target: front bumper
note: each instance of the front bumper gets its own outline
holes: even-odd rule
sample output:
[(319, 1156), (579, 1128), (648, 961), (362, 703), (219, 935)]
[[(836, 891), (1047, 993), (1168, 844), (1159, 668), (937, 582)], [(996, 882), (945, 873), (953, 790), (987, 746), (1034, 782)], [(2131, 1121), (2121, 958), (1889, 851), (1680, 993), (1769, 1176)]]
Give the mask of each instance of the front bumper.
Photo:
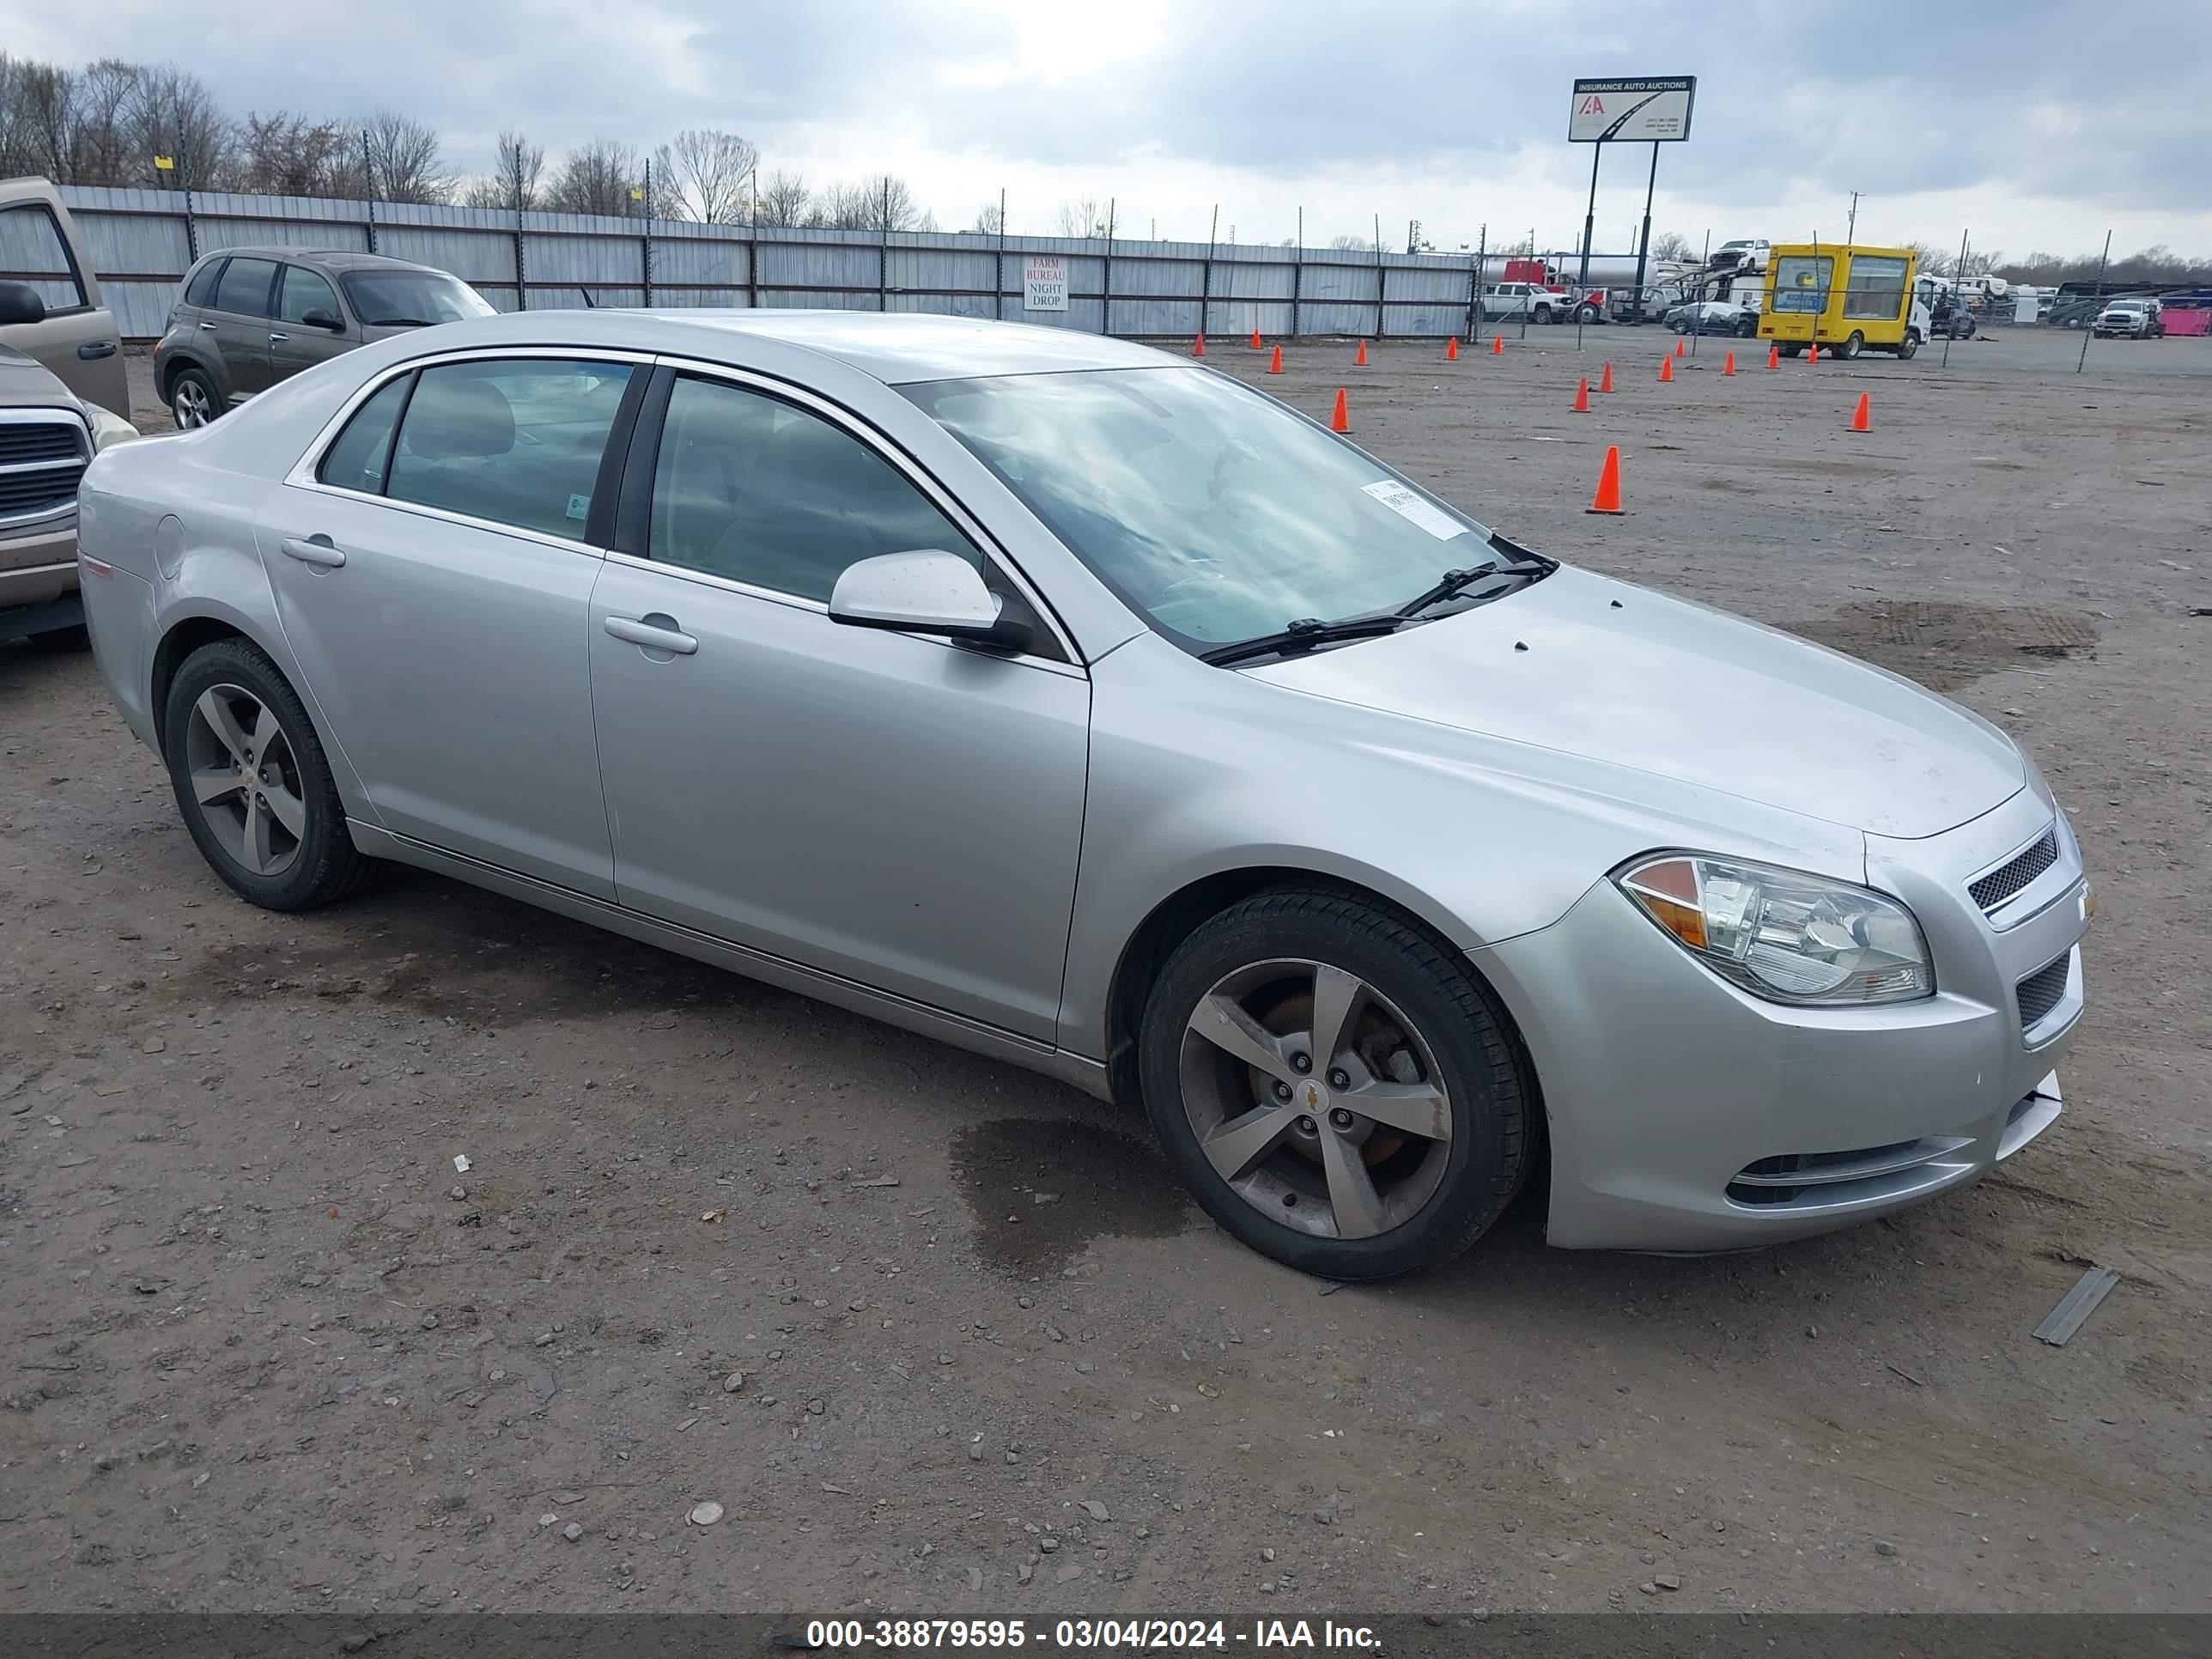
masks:
[[(2052, 809), (2027, 790), (1975, 823), (1917, 842), (1869, 839), (1869, 884), (1903, 898), (1919, 917), (1936, 960), (1938, 994), (1922, 1001), (1872, 1008), (1815, 1010), (1762, 1001), (1721, 981), (1660, 932), (1608, 881), (1597, 882), (1558, 924), (1471, 955), (1519, 1021), (1545, 1101), (1552, 1150), (1547, 1239), (1560, 1247), (1701, 1253), (1765, 1245), (1877, 1217), (1972, 1182), (2045, 1130), (2061, 1111), (2057, 1069), (2082, 1008), (2079, 942), (2087, 926), (2087, 888), (2070, 833), (2062, 830), (2060, 859), (1996, 926), (1970, 901), (1965, 884), (2041, 834)], [(2065, 983), (2024, 1030), (2019, 985), (2047, 967)]]

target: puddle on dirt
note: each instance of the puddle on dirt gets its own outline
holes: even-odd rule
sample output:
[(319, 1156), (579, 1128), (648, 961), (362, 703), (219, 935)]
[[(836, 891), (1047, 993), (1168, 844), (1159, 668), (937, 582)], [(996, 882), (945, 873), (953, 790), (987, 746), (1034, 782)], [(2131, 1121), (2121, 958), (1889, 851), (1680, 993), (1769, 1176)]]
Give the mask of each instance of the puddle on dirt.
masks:
[(2094, 623), (2077, 613), (2033, 607), (1986, 606), (1966, 603), (1892, 600), (1848, 605), (1827, 617), (1782, 624), (1788, 631), (1884, 667), (1939, 692), (1950, 690), (1995, 672), (2034, 665), (2038, 659), (2062, 659), (2094, 647), (2100, 636)]
[(1181, 1231), (1197, 1214), (1176, 1180), (1148, 1142), (1084, 1123), (1055, 1119), (1009, 1118), (989, 1121), (960, 1131), (951, 1148), (951, 1170), (975, 1218), (977, 1250), (988, 1265), (1011, 1272), (1055, 1273), (1099, 1237), (1162, 1237)]
[(228, 944), (207, 951), (194, 970), (173, 981), (178, 994), (200, 1001), (276, 993), (347, 1000), (359, 998), (475, 1024), (503, 1024), (544, 1019), (582, 1018), (685, 1007), (715, 1008), (776, 994), (736, 975), (481, 890), (396, 872), (378, 896), (307, 925), (298, 938), (281, 945)]

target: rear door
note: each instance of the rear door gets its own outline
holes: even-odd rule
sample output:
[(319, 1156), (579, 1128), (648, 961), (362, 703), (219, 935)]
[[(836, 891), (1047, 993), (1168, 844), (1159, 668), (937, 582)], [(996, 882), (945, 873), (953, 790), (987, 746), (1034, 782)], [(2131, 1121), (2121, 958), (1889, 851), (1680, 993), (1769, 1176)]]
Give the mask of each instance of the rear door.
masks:
[(0, 342), (40, 361), (76, 394), (122, 414), (128, 414), (128, 401), (114, 319), (98, 298), (96, 283), (80, 264), (52, 205), (34, 198), (0, 206), (0, 280), (27, 283), (39, 295), (47, 312), (45, 321), (0, 328)]
[[(271, 385), (307, 368), (360, 344), (359, 329), (349, 321), (332, 284), (320, 273), (289, 262), (281, 267), (276, 293), (276, 316), (269, 333)], [(334, 329), (306, 320), (311, 312), (336, 321), (339, 325)]]
[(270, 336), (272, 331), (273, 291), (278, 267), (275, 261), (251, 255), (231, 258), (218, 283), (212, 306), (201, 320), (215, 325), (211, 333), (202, 331), (203, 340), (212, 337), (220, 362), (218, 392), (230, 402), (264, 391), (271, 383)]
[(443, 361), (392, 378), (356, 409), (327, 450), (307, 459), (263, 508), (257, 533), (286, 635), (327, 731), (354, 767), (384, 828), (415, 841), (599, 898), (612, 897), (611, 842), (596, 760), (586, 642), (588, 603), (611, 514), (614, 434), (626, 433), (644, 370), (634, 362), (578, 352), (505, 352)]

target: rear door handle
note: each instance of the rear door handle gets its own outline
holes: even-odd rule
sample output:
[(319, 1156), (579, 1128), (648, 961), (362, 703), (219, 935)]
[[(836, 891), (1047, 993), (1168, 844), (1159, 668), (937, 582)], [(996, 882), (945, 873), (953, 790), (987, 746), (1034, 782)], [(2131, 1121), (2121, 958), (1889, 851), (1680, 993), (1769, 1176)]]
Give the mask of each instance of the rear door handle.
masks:
[(327, 538), (284, 538), (281, 543), (282, 551), (289, 557), (311, 565), (330, 568), (342, 568), (347, 562), (347, 556), (343, 551), (330, 543)]
[(604, 619), (604, 629), (611, 637), (646, 647), (683, 655), (695, 654), (698, 647), (697, 639), (674, 628), (672, 618), (667, 619), (671, 626), (659, 626), (650, 622), (610, 615)]

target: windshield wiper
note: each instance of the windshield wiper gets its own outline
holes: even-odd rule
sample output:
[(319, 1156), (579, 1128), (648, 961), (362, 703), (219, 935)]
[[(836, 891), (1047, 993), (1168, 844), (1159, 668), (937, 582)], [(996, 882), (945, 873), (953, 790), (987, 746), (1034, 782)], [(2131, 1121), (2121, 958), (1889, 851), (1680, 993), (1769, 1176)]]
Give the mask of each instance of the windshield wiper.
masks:
[(1493, 533), (1489, 544), (1499, 552), (1521, 556), (1504, 560), (1494, 559), (1474, 567), (1446, 571), (1433, 586), (1401, 606), (1397, 614), (1407, 618), (1457, 596), (1478, 580), (1494, 575), (1537, 580), (1550, 574), (1558, 564)]
[(387, 317), (373, 319), (372, 325), (401, 325), (428, 326), (434, 325), (426, 319), (410, 317)]
[(1310, 618), (1292, 621), (1280, 631), (1200, 653), (1200, 659), (1212, 665), (1225, 665), (1263, 656), (1297, 654), (1322, 645), (1391, 634), (1406, 625), (1408, 619), (1395, 613), (1328, 622)]

